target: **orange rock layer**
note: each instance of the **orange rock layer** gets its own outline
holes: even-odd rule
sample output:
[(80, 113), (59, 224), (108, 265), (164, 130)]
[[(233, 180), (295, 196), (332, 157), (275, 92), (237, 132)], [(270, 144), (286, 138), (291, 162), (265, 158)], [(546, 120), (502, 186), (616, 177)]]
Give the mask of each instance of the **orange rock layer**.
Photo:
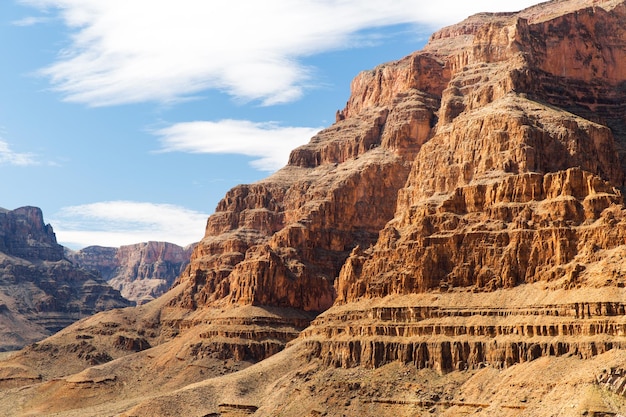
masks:
[[(619, 256), (626, 251), (626, 214), (622, 195), (626, 169), (626, 33), (622, 23), (626, 17), (626, 5), (622, 0), (548, 2), (517, 13), (480, 14), (435, 33), (422, 51), (356, 76), (346, 108), (337, 112), (337, 122), (291, 153), (289, 165), (264, 181), (231, 189), (208, 221), (205, 237), (195, 249), (189, 266), (176, 283), (182, 288), (169, 306), (188, 308), (242, 304), (280, 306), (319, 312), (365, 299), (430, 292), (462, 291), (484, 293), (543, 282), (551, 289), (611, 288), (623, 292), (626, 267)], [(575, 354), (584, 357), (624, 345), (620, 313), (606, 313), (608, 322), (577, 324), (581, 317), (566, 315), (539, 325), (499, 323), (470, 325), (458, 317), (459, 324), (441, 325), (401, 320), (385, 330), (365, 324), (353, 328), (344, 324), (346, 317), (327, 314), (337, 323), (304, 332), (314, 353), (337, 366), (376, 365), (396, 359), (445, 370), (489, 364), (511, 364), (545, 355)], [(336, 332), (353, 335), (349, 341), (335, 341)], [(432, 335), (447, 338), (451, 331), (456, 339), (428, 341)], [(554, 336), (557, 340), (530, 342), (533, 338)], [(578, 341), (578, 336), (594, 337), (601, 339)], [(542, 318), (547, 311), (538, 308), (535, 313)], [(485, 315), (470, 312), (473, 321)], [(499, 306), (484, 307), (498, 312)]]
[[(626, 305), (623, 301), (624, 292), (617, 288), (607, 291), (603, 288), (596, 301), (576, 301), (554, 304), (525, 302), (530, 293), (538, 292), (536, 285), (529, 292), (525, 285), (514, 289), (492, 292), (490, 298), (481, 293), (445, 292), (432, 296), (415, 299), (410, 296), (395, 297), (388, 301), (370, 301), (366, 308), (357, 303), (348, 304), (343, 308), (332, 309), (320, 316), (301, 335), (312, 356), (320, 358), (329, 366), (348, 368), (359, 366), (374, 368), (397, 361), (422, 369), (429, 368), (442, 372), (457, 371), (487, 367), (504, 368), (546, 356), (574, 356), (587, 359), (610, 350), (626, 348)], [(553, 301), (570, 298), (581, 298), (585, 292), (579, 290), (558, 290), (559, 294)]]

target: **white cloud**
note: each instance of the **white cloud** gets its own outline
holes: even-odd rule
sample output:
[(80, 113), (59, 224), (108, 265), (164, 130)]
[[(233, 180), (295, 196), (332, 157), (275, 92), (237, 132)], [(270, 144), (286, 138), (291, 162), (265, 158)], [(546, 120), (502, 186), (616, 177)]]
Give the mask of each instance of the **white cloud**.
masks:
[(21, 153), (15, 152), (11, 150), (8, 143), (4, 141), (0, 140), (0, 165), (8, 165), (23, 166), (34, 165), (38, 164), (36, 160), (34, 155), (30, 153)]
[(175, 205), (128, 201), (107, 201), (89, 204), (64, 207), (49, 220), (55, 231), (59, 243), (72, 248), (80, 248), (92, 245), (118, 247), (124, 245), (150, 241), (165, 241), (184, 246), (202, 239), (208, 215)]
[(67, 100), (97, 106), (149, 101), (171, 102), (191, 96), (207, 89), (218, 89), (243, 100), (259, 100), (268, 105), (292, 101), (302, 96), (306, 84), (310, 82), (310, 71), (300, 62), (301, 58), (329, 50), (352, 47), (363, 30), (405, 23), (424, 25), (432, 29), (460, 20), (471, 14), (482, 11), (516, 10), (539, 2), (535, 0), (499, 1), (442, 1), (398, 0), (386, 2), (375, 0), (246, 0), (212, 1), (185, 0), (169, 1), (139, 0), (20, 0), (45, 12), (59, 15), (71, 32), (69, 44), (61, 51), (56, 62), (42, 70)]
[(46, 22), (50, 20), (48, 17), (34, 16), (30, 16), (17, 20), (16, 20), (11, 23), (15, 26), (31, 26)]
[(286, 164), (291, 150), (310, 141), (308, 140), (322, 128), (295, 127), (286, 127), (273, 123), (255, 123), (250, 121), (225, 119), (217, 122), (199, 121), (175, 124), (169, 127), (158, 130), (154, 133), (160, 137), (163, 152), (177, 151), (194, 153), (231, 154), (239, 154), (259, 158), (251, 162), (252, 167), (265, 171), (275, 171)]

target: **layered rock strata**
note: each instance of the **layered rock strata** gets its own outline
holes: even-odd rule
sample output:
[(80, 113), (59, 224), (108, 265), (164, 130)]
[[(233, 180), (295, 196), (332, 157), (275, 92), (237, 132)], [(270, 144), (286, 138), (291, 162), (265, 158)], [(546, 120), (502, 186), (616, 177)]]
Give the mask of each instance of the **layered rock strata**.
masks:
[(508, 290), (498, 290), (489, 294), (454, 291), (428, 295), (399, 296), (351, 303), (342, 308), (332, 309), (317, 318), (302, 336), (314, 356), (322, 359), (327, 366), (348, 368), (359, 366), (375, 368), (397, 361), (420, 369), (429, 368), (443, 373), (488, 367), (500, 369), (535, 360), (541, 357), (572, 356), (586, 360), (613, 349), (626, 349), (626, 317), (623, 293), (610, 288), (584, 289), (550, 289), (551, 294), (547, 296), (542, 284), (527, 284)]
[[(406, 331), (406, 343), (388, 341), (386, 331), (345, 329), (338, 333), (369, 335), (369, 343), (356, 340), (336, 350), (331, 347), (336, 334), (319, 322), (321, 333), (330, 344), (316, 344), (316, 352), (335, 365), (348, 366), (359, 364), (374, 366), (396, 359), (444, 371), (484, 365), (507, 366), (546, 355), (574, 354), (585, 358), (613, 348), (624, 348), (623, 311), (625, 264), (620, 261), (626, 242), (623, 196), (624, 176), (623, 151), (626, 140), (622, 124), (626, 121), (623, 58), (626, 35), (620, 24), (626, 16), (624, 2), (596, 2), (591, 6), (546, 16), (552, 5), (541, 5), (517, 14), (480, 15), (434, 34), (422, 54), (438, 55), (450, 75), (442, 95), (438, 123), (431, 137), (416, 156), (405, 186), (399, 191), (395, 216), (382, 230), (375, 246), (353, 250), (336, 282), (338, 305), (362, 299), (430, 292), (441, 293), (465, 291), (468, 296), (543, 282), (547, 291), (601, 288), (612, 289), (603, 301), (614, 308), (600, 312), (597, 324), (572, 313), (574, 306), (560, 306), (552, 314), (539, 306), (532, 313), (541, 326), (524, 328), (524, 320), (515, 318), (515, 325), (506, 324), (519, 314), (496, 305), (486, 308), (507, 318), (489, 320), (489, 326), (469, 326), (485, 314), (467, 309), (467, 318), (458, 318), (449, 310), (432, 323), (428, 312), (422, 318), (399, 318), (400, 336)], [(363, 312), (362, 320), (372, 319), (376, 312)]]
[[(174, 305), (192, 308), (233, 303), (286, 306), (315, 311), (361, 299), (463, 288), (472, 292), (485, 292), (539, 282), (559, 282), (555, 288), (615, 287), (618, 297), (623, 286), (621, 264), (606, 261), (625, 244), (623, 216), (625, 89), (623, 49), (626, 39), (622, 25), (626, 8), (623, 2), (607, 1), (588, 5), (577, 2), (558, 2), (534, 7), (519, 13), (481, 14), (435, 33), (423, 51), (356, 76), (347, 106), (337, 114), (337, 122), (313, 138), (310, 144), (293, 151), (288, 166), (265, 181), (231, 190), (208, 221), (206, 236), (193, 253), (191, 264), (176, 284), (184, 286)], [(515, 361), (464, 357), (459, 366), (437, 365), (441, 370), (483, 363), (515, 363), (537, 354), (522, 350)], [(365, 355), (351, 364), (379, 362)]]
[(145, 242), (132, 245), (127, 245), (116, 248), (92, 246), (76, 251), (66, 250), (65, 256), (77, 265), (85, 269), (97, 271), (111, 286), (119, 291), (127, 299), (141, 304), (149, 301), (159, 296), (168, 290), (187, 265), (194, 245), (183, 247), (167, 242)]
[[(189, 308), (235, 303), (298, 308), (308, 311), (323, 311), (332, 305), (335, 295), (333, 283), (348, 255), (357, 246), (367, 247), (376, 241), (378, 232), (393, 215), (397, 190), (405, 183), (409, 170), (409, 162), (429, 135), (439, 101), (433, 94), (417, 91), (408, 80), (405, 93), (396, 97), (391, 104), (364, 109), (357, 115), (348, 117), (316, 135), (310, 143), (292, 152), (288, 166), (266, 179), (254, 184), (239, 186), (228, 192), (208, 221), (205, 238), (195, 247), (189, 266), (175, 284), (184, 286), (185, 290), (173, 305)], [(404, 62), (397, 65), (404, 68), (408, 65)]]
[(63, 247), (57, 244), (55, 235), (51, 226), (44, 223), (41, 210), (34, 207), (23, 207), (11, 211), (7, 210), (0, 212), (0, 304), (0, 329), (1, 335), (0, 350), (12, 350), (41, 339), (67, 326), (77, 320), (103, 310), (129, 306), (130, 303), (98, 276), (76, 267), (63, 257)]

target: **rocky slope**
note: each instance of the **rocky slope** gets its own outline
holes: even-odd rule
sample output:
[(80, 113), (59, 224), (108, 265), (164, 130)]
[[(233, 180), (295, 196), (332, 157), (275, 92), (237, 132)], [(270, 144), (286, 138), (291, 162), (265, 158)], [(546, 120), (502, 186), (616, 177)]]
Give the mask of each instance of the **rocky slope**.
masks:
[(208, 220), (205, 237), (194, 249), (190, 263), (168, 294), (137, 309), (96, 315), (0, 363), (0, 404), (20, 404), (12, 415), (42, 412), (70, 415), (196, 415), (200, 416), (441, 415), (541, 416), (617, 415), (626, 413), (624, 386), (626, 371), (626, 209), (623, 198), (626, 162), (626, 3), (622, 0), (553, 0), (517, 13), (476, 15), (435, 33), (422, 51), (357, 75), (346, 107), (337, 113), (337, 122), (291, 154), (288, 166), (263, 181), (231, 189)]
[(103, 310), (128, 306), (129, 302), (97, 276), (74, 266), (63, 257), (63, 247), (57, 244), (55, 235), (51, 226), (44, 224), (41, 210), (34, 207), (22, 207), (11, 211), (2, 209), (0, 216), (0, 350), (12, 350), (44, 338), (77, 320)]
[(117, 248), (94, 246), (87, 247), (78, 251), (65, 250), (65, 257), (83, 269), (96, 271), (114, 288), (118, 290), (126, 299), (142, 304), (159, 296), (168, 290), (187, 265), (194, 245), (183, 247), (167, 242), (147, 242), (131, 245), (127, 245)]

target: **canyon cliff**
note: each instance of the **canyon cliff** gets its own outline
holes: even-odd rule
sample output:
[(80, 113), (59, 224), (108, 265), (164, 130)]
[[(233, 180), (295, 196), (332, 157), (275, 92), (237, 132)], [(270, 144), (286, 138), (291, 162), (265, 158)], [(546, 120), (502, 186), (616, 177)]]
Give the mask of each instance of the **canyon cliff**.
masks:
[(34, 207), (23, 207), (13, 210), (0, 210), (0, 351), (16, 349), (42, 339), (80, 319), (106, 309), (125, 307), (131, 305), (118, 292), (106, 284), (99, 276), (73, 266), (63, 255), (64, 248), (56, 242), (56, 237), (51, 226), (44, 223), (41, 209)]
[(205, 236), (192, 251), (190, 262), (168, 293), (138, 308), (102, 313), (88, 318), (0, 363), (0, 404), (20, 404), (14, 415), (38, 412), (99, 415), (298, 416), (343, 415), (466, 415), (474, 412), (492, 416), (615, 415), (626, 413), (626, 209), (623, 198), (626, 162), (626, 4), (623, 0), (553, 0), (516, 13), (482, 13), (434, 33), (423, 50), (355, 76), (346, 106), (337, 113), (335, 123), (292, 152), (287, 166), (264, 180), (230, 190), (207, 222)]
[(77, 251), (73, 251), (66, 248), (65, 256), (76, 265), (84, 269), (96, 271), (115, 289), (119, 290), (123, 297), (140, 304), (147, 302), (161, 295), (168, 290), (187, 265), (194, 245), (190, 245), (184, 248), (168, 242), (156, 242), (152, 241), (130, 245), (125, 245), (118, 248), (95, 246), (90, 246)]

